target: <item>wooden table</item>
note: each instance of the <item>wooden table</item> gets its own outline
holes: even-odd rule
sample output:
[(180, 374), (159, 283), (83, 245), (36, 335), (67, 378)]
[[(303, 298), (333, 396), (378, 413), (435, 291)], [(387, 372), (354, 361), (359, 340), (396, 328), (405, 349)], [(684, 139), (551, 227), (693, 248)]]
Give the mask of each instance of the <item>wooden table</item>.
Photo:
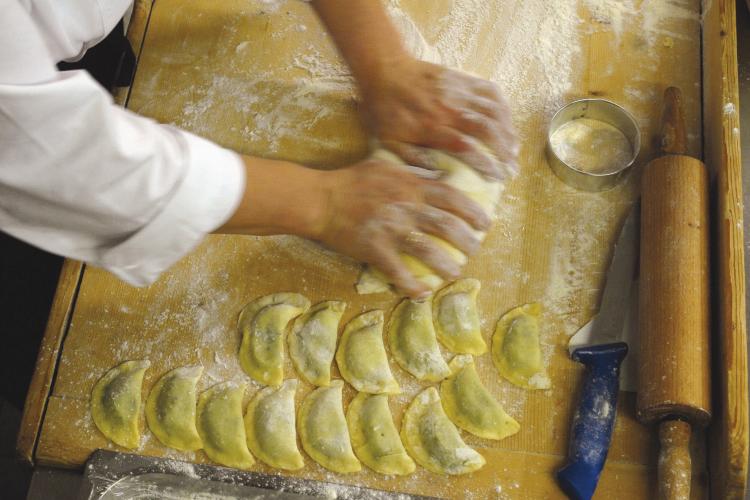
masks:
[[(508, 93), (522, 139), (521, 175), (507, 186), (495, 224), (481, 251), (466, 267), (466, 274), (480, 279), (483, 334), (489, 337), (498, 318), (511, 307), (536, 300), (544, 305), (542, 343), (553, 386), (549, 391), (526, 392), (500, 379), (486, 354), (476, 360), (482, 381), (521, 424), (521, 432), (498, 443), (464, 435), (487, 459), (488, 465), (472, 475), (445, 478), (420, 469), (411, 478), (387, 478), (368, 471), (346, 476), (327, 473), (308, 458), (302, 476), (399, 491), (458, 498), (562, 498), (553, 475), (563, 462), (583, 368), (567, 357), (567, 338), (595, 312), (612, 246), (623, 217), (636, 197), (641, 168), (651, 157), (663, 88), (674, 84), (683, 90), (691, 154), (704, 158), (714, 173), (716, 245), (715, 382), (717, 409), (711, 429), (694, 440), (694, 499), (707, 496), (709, 473), (715, 497), (741, 495), (747, 463), (747, 416), (743, 260), (739, 178), (737, 120), (723, 106), (736, 100), (736, 62), (733, 70), (734, 2), (714, 0), (703, 14), (698, 0), (677, 1), (668, 12), (645, 1), (632, 14), (606, 2), (487, 2), (480, 12), (465, 7), (473, 2), (401, 0), (396, 17), (410, 48), (424, 57), (442, 56), (442, 61), (498, 81)], [(350, 303), (343, 321), (372, 308), (392, 309), (398, 299), (392, 293), (358, 297), (352, 289), (359, 267), (306, 242), (288, 236), (267, 238), (212, 236), (150, 287), (136, 290), (103, 271), (66, 262), (24, 415), (18, 450), (31, 462), (78, 468), (96, 448), (115, 448), (94, 427), (88, 411), (90, 389), (101, 374), (122, 360), (147, 358), (152, 362), (144, 383), (144, 395), (163, 372), (182, 365), (200, 363), (206, 368), (199, 389), (228, 379), (246, 380), (238, 365), (236, 317), (244, 303), (269, 292), (298, 291), (312, 300), (341, 299)], [(133, 87), (119, 91), (118, 100), (138, 113), (191, 130), (241, 152), (293, 160), (323, 168), (340, 166), (367, 155), (367, 139), (357, 117), (353, 86), (332, 45), (306, 3), (292, 0), (278, 4), (246, 0), (138, 1), (129, 35), (140, 55)], [(603, 193), (581, 193), (561, 183), (548, 168), (544, 155), (545, 127), (555, 108), (574, 98), (593, 95), (614, 100), (632, 111), (642, 128), (644, 146), (634, 172), (618, 187)], [(634, 394), (622, 392), (610, 455), (597, 492), (597, 498), (647, 498), (655, 491), (656, 443), (654, 431), (634, 420)], [(204, 453), (180, 453), (163, 447), (146, 429), (139, 453), (205, 463)], [(393, 365), (405, 392), (390, 401), (395, 420), (421, 386)], [(297, 402), (311, 389), (303, 384)], [(257, 463), (255, 470), (277, 473)], [(247, 398), (259, 388), (251, 384)]]

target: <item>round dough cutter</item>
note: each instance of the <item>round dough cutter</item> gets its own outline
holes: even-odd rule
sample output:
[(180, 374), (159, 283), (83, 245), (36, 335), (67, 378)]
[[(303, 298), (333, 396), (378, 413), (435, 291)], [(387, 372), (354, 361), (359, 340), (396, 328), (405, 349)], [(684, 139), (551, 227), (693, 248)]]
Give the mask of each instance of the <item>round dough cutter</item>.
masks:
[[(595, 98), (586, 98), (571, 102), (556, 112), (549, 125), (547, 136), (547, 156), (551, 168), (559, 178), (572, 187), (587, 191), (601, 191), (613, 188), (634, 163), (640, 150), (640, 130), (633, 116), (622, 107), (608, 100)], [(564, 154), (570, 147), (575, 148), (579, 146), (588, 148), (590, 156), (603, 167), (592, 169), (576, 160), (575, 156)], [(584, 133), (564, 133), (564, 128), (583, 123), (575, 120), (586, 119), (586, 123), (598, 124), (600, 130), (585, 134), (587, 128), (590, 132), (592, 127), (579, 127)], [(618, 150), (607, 144), (607, 140), (618, 139), (618, 135), (624, 147)], [(608, 136), (598, 132), (609, 132)], [(573, 143), (581, 140), (581, 144)]]

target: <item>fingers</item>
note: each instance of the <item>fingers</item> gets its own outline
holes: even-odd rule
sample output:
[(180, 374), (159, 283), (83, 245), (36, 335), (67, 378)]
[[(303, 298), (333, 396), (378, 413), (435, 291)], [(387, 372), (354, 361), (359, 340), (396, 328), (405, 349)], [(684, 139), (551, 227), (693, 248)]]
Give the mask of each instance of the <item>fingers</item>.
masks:
[(381, 142), (384, 147), (397, 155), (403, 161), (409, 165), (430, 169), (435, 169), (434, 160), (428, 149), (423, 147), (412, 144), (396, 141), (385, 140)]
[(502, 122), (491, 118), (486, 115), (470, 110), (465, 110), (458, 115), (456, 126), (462, 131), (483, 142), (497, 157), (500, 161), (507, 162), (515, 162), (517, 157), (519, 148), (515, 134), (512, 127), (503, 126)]
[(480, 241), (476, 234), (466, 222), (458, 217), (442, 210), (429, 206), (425, 206), (413, 215), (417, 227), (422, 233), (426, 233), (437, 237), (449, 243), (460, 250), (465, 254), (472, 255), (479, 249)]
[(417, 231), (412, 231), (403, 236), (401, 243), (401, 247), (404, 252), (418, 259), (443, 278), (449, 280), (457, 278), (460, 274), (460, 263), (455, 260), (448, 252), (445, 248), (441, 248), (437, 240)]
[(435, 127), (429, 127), (425, 132), (425, 145), (432, 148), (446, 151), (452, 153), (460, 153), (469, 151), (473, 146), (470, 137), (456, 129), (450, 126), (444, 125), (440, 125)]
[(456, 189), (441, 182), (430, 182), (424, 184), (423, 191), (424, 201), (431, 206), (459, 217), (478, 230), (486, 231), (489, 227), (491, 223), (490, 215), (485, 212), (483, 207), (473, 200)]
[(428, 296), (431, 292), (428, 286), (415, 278), (409, 270), (397, 251), (395, 241), (391, 241), (385, 244), (377, 245), (377, 254), (372, 260), (371, 264), (381, 271), (395, 287), (413, 299), (419, 299)]

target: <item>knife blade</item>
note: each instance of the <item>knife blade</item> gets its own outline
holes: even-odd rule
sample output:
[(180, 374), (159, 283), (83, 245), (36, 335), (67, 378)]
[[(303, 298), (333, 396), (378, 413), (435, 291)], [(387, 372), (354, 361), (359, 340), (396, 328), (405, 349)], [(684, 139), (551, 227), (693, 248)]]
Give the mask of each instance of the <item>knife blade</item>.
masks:
[(633, 299), (633, 285), (639, 249), (638, 242), (638, 218), (639, 206), (636, 202), (623, 223), (608, 271), (598, 313), (572, 336), (569, 342), (569, 351), (573, 360), (580, 362), (586, 366), (581, 399), (573, 420), (567, 463), (557, 474), (558, 482), (568, 496), (576, 500), (587, 500), (591, 498), (595, 490), (607, 456), (615, 421), (620, 372), (620, 366), (628, 351), (627, 334), (631, 332), (633, 323), (630, 319), (633, 304), (638, 301)]

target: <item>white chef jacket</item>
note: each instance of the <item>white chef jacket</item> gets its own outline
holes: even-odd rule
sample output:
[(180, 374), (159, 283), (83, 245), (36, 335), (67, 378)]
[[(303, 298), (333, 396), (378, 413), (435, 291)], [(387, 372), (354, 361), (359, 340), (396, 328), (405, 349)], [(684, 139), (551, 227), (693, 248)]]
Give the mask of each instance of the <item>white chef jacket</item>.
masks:
[(55, 62), (77, 58), (109, 33), (133, 0), (0, 0), (0, 230), (48, 251), (108, 269), (122, 279), (134, 285), (147, 285), (194, 247), (209, 233), (222, 225), (236, 209), (244, 191), (244, 171), (239, 155), (194, 135), (144, 118), (113, 104), (111, 96), (84, 71), (57, 72)]

